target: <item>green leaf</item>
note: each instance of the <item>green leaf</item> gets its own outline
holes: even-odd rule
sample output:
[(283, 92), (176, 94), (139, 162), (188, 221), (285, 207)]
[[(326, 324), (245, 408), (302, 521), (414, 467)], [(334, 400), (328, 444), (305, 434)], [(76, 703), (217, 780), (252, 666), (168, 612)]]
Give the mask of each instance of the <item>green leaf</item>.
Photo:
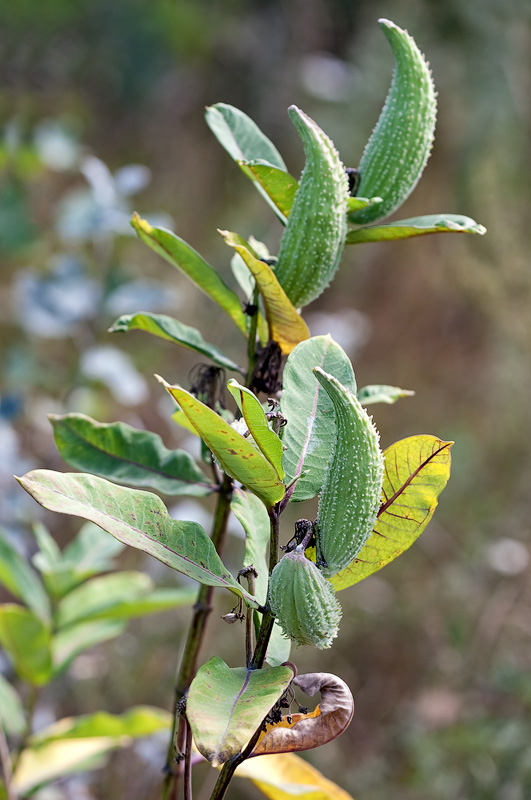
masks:
[(232, 157), (236, 161), (263, 160), (284, 171), (286, 166), (279, 152), (272, 142), (263, 134), (254, 121), (243, 112), (233, 106), (222, 103), (218, 103), (206, 108), (205, 116), (206, 122), (220, 143)]
[(197, 329), (184, 324), (169, 316), (147, 312), (139, 312), (135, 314), (126, 314), (119, 317), (110, 328), (108, 332), (125, 332), (133, 330), (142, 330), (165, 340), (181, 345), (198, 353), (208, 358), (216, 364), (227, 369), (245, 374), (244, 369), (231, 359), (223, 354), (216, 346), (205, 341)]
[[(271, 667), (279, 666), (289, 660), (291, 649), (292, 641), (285, 636), (277, 619), (275, 619), (267, 649), (266, 657), (266, 661)], [(253, 612), (261, 618), (260, 612)]]
[(135, 738), (152, 735), (158, 731), (168, 729), (172, 719), (171, 714), (166, 710), (150, 706), (136, 706), (119, 716), (102, 711), (86, 715), (61, 719), (30, 737), (29, 742), (32, 746), (38, 746), (55, 741), (78, 739), (106, 736), (114, 738), (127, 737)]
[(245, 552), (242, 566), (254, 566), (258, 574), (256, 581), (256, 598), (264, 606), (267, 596), (269, 566), (267, 556), (270, 538), (270, 518), (264, 505), (255, 495), (237, 488), (233, 492), (231, 504), (231, 509), (245, 531)]
[(437, 233), (469, 233), (482, 235), (486, 234), (486, 228), (468, 216), (445, 214), (435, 214), (406, 219), (386, 224), (368, 226), (350, 230), (347, 235), (346, 244), (353, 244), (371, 242), (390, 241)]
[[(270, 538), (270, 519), (262, 502), (255, 495), (235, 488), (231, 504), (231, 509), (245, 531), (246, 540), (243, 566), (253, 565), (258, 573), (256, 580), (256, 597), (261, 604), (265, 604), (268, 589), (269, 577), (268, 551)], [(267, 650), (266, 659), (267, 663), (272, 666), (279, 666), (290, 658), (291, 641), (283, 636), (281, 627), (275, 622)], [(259, 629), (262, 616), (259, 612), (254, 611), (255, 628)]]
[(41, 582), (36, 574), (29, 566), (26, 560), (10, 543), (5, 533), (0, 528), (0, 582), (15, 598), (22, 600), (35, 614), (48, 619), (50, 612), (49, 601)]
[(296, 179), (283, 169), (277, 167), (263, 160), (256, 160), (252, 161), (240, 161), (240, 167), (262, 188), (270, 203), (282, 222), (286, 224), (299, 185)]
[(274, 469), (257, 448), (255, 447), (211, 409), (185, 390), (178, 386), (172, 386), (159, 378), (164, 387), (172, 395), (206, 444), (214, 454), (225, 472), (243, 484), (255, 494), (270, 508), (283, 497), (285, 488)]
[(330, 336), (315, 336), (309, 340), (298, 345), (288, 357), (284, 371), (283, 382), (284, 387), (280, 403), (280, 411), (288, 423), (282, 430), (282, 443), (287, 448), (284, 452), (284, 466), (287, 484), (297, 478), (291, 499), (297, 501), (313, 498), (321, 491), (331, 451), (334, 445), (336, 428), (333, 404), (325, 391), (315, 378), (313, 368), (318, 366), (335, 377), (352, 392), (356, 393), (356, 383), (351, 363), (344, 351)]
[(171, 519), (164, 505), (158, 496), (148, 492), (121, 487), (95, 476), (83, 474), (64, 474), (46, 470), (35, 470), (17, 480), (36, 501), (49, 510), (81, 517), (93, 522), (124, 543), (149, 554), (176, 570), (201, 583), (229, 589), (254, 607), (257, 602), (237, 582), (222, 563), (210, 539), (200, 525), (196, 523)]
[(38, 786), (83, 769), (93, 769), (103, 765), (102, 757), (113, 748), (129, 746), (132, 739), (150, 735), (162, 730), (169, 730), (171, 723), (171, 715), (167, 712), (150, 706), (137, 706), (120, 716), (101, 712), (76, 718), (62, 719), (30, 738), (29, 744), (21, 753), (15, 772), (13, 784), (16, 791), (22, 795), (26, 795)]
[(169, 608), (193, 603), (197, 592), (191, 589), (167, 589), (156, 592), (151, 577), (139, 572), (125, 571), (92, 579), (72, 591), (59, 603), (57, 611), (57, 623), (60, 628), (82, 621), (101, 619), (127, 619), (131, 617), (140, 616)]
[(370, 205), (381, 202), (383, 198), (377, 197), (370, 198), (356, 197), (358, 196), (352, 197), (349, 196), (347, 199), (347, 208), (349, 213), (355, 211), (365, 208)]
[(106, 609), (102, 608), (97, 613), (97, 617), (103, 619), (114, 619), (125, 620), (135, 617), (140, 617), (184, 606), (191, 606), (197, 598), (197, 590), (190, 588), (158, 588), (148, 594), (134, 599), (124, 600)]
[(271, 800), (290, 800), (295, 797), (299, 800), (354, 800), (351, 796), (336, 784), (324, 777), (318, 770), (303, 759), (293, 753), (260, 756), (248, 759), (237, 768), (235, 775), (239, 777), (250, 779), (261, 792)]
[(61, 630), (53, 638), (53, 672), (55, 676), (63, 672), (80, 653), (92, 647), (121, 635), (125, 628), (127, 620), (117, 619), (110, 620), (100, 620), (80, 623)]
[(56, 622), (60, 629), (76, 623), (102, 617), (113, 617), (112, 609), (127, 599), (134, 600), (150, 592), (154, 585), (152, 580), (149, 576), (139, 572), (129, 571), (123, 571), (91, 579), (74, 589), (58, 604)]
[(21, 752), (12, 784), (12, 788), (17, 791), (17, 796), (26, 797), (30, 795), (40, 786), (62, 777), (78, 772), (98, 769), (103, 767), (106, 762), (106, 754), (117, 745), (114, 741), (103, 737), (86, 740), (61, 741), (37, 748), (27, 747)]
[(263, 133), (252, 119), (235, 107), (222, 103), (218, 103), (207, 108), (205, 114), (206, 122), (220, 143), (234, 160), (238, 163), (242, 170), (254, 183), (259, 192), (279, 216), (276, 204), (272, 201), (267, 192), (251, 171), (246, 168), (246, 162), (253, 161), (262, 161), (280, 170), (285, 171), (286, 167), (282, 158), (276, 147)]
[(419, 435), (404, 439), (392, 445), (384, 451), (385, 468), (382, 495), (382, 503), (373, 532), (362, 549), (350, 564), (330, 579), (337, 592), (367, 577), (392, 561), (413, 544), (426, 527), (434, 513), (439, 495), (446, 485), (449, 477), (451, 460), (450, 453), (451, 442), (445, 442), (431, 435)]
[(26, 723), (23, 705), (19, 696), (13, 687), (0, 672), (0, 727), (2, 727), (7, 735), (21, 735), (26, 730)]
[(237, 234), (220, 230), (219, 232), (229, 246), (233, 247), (242, 258), (255, 279), (264, 303), (266, 315), (270, 330), (270, 335), (279, 345), (283, 353), (290, 353), (298, 343), (309, 338), (310, 334), (306, 324), (291, 302), (278, 281), (272, 269), (268, 265), (256, 258), (249, 244)]
[(375, 403), (381, 403), (392, 404), (402, 397), (412, 396), (416, 393), (414, 391), (401, 389), (397, 387), (386, 385), (368, 385), (357, 391), (357, 398), (362, 405), (366, 406)]
[(86, 522), (80, 529), (76, 537), (70, 542), (61, 554), (47, 530), (40, 523), (33, 527), (40, 549), (33, 559), (34, 566), (41, 572), (48, 591), (54, 598), (59, 599), (88, 578), (96, 574), (113, 568), (112, 558), (122, 550), (124, 545), (92, 523)]
[(0, 606), (0, 643), (9, 655), (13, 663), (14, 669), (21, 678), (36, 686), (41, 686), (48, 682), (52, 674), (51, 634), (49, 628), (38, 616), (28, 609), (14, 604), (5, 604)]
[(191, 246), (175, 234), (168, 230), (151, 226), (147, 221), (140, 218), (138, 214), (134, 214), (131, 223), (141, 240), (171, 264), (189, 277), (196, 285), (201, 290), (221, 307), (232, 319), (240, 330), (246, 335), (247, 327), (247, 322), (238, 297), (225, 283), (213, 267), (208, 264)]
[(82, 525), (74, 539), (66, 546), (63, 552), (63, 562), (69, 564), (75, 564), (78, 572), (87, 577), (114, 567), (113, 559), (124, 550), (124, 544), (111, 537), (100, 527), (91, 522), (87, 522)]
[(279, 437), (271, 430), (263, 408), (257, 397), (249, 389), (239, 384), (235, 379), (230, 379), (227, 385), (230, 392), (234, 398), (244, 418), (251, 435), (265, 457), (273, 467), (281, 481), (285, 475), (282, 465), (283, 447)]
[(168, 495), (206, 496), (215, 489), (189, 454), (181, 450), (168, 450), (156, 433), (138, 430), (122, 422), (100, 423), (82, 414), (71, 413), (63, 416), (50, 415), (57, 447), (64, 460), (76, 469), (137, 487), (148, 487)]
[(198, 750), (215, 766), (223, 763), (240, 752), (255, 732), (268, 712), (290, 684), (295, 674), (290, 667), (275, 667), (265, 670), (253, 670), (245, 668), (230, 669), (220, 658), (214, 657), (199, 669), (190, 687), (187, 702), (187, 715)]

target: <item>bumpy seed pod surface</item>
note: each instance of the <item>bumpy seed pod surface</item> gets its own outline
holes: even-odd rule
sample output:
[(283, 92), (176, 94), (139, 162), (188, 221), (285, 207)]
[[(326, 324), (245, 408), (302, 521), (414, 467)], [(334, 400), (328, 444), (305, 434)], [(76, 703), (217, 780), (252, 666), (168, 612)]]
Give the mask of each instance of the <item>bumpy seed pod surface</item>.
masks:
[(348, 183), (345, 169), (332, 142), (313, 120), (295, 106), (290, 106), (288, 112), (304, 144), (306, 162), (284, 234), (281, 242), (275, 274), (294, 306), (302, 307), (318, 297), (331, 281), (339, 265), (344, 248), (347, 229), (346, 218), (348, 191)]
[(317, 564), (328, 579), (348, 565), (362, 548), (372, 531), (380, 505), (383, 480), (383, 456), (379, 446), (379, 435), (372, 421), (355, 396), (334, 377), (316, 367), (314, 373), (333, 403), (336, 420), (336, 444), (329, 461), (319, 504), (316, 531), (317, 553)]
[(285, 555), (275, 567), (271, 576), (269, 591), (269, 601), (271, 609), (276, 616), (285, 635), (300, 645), (312, 645), (320, 649), (330, 648), (333, 639), (337, 636), (339, 623), (342, 613), (341, 607), (335, 596), (335, 591), (313, 562), (307, 559), (300, 546), (295, 550)]
[(388, 20), (382, 18), (379, 23), (391, 46), (396, 64), (389, 92), (375, 128), (364, 150), (359, 166), (361, 178), (357, 194), (364, 197), (380, 196), (382, 201), (350, 214), (348, 219), (359, 224), (365, 224), (388, 215), (398, 208), (415, 188), (429, 157), (433, 141), (436, 118), (436, 95), (428, 63), (409, 34)]

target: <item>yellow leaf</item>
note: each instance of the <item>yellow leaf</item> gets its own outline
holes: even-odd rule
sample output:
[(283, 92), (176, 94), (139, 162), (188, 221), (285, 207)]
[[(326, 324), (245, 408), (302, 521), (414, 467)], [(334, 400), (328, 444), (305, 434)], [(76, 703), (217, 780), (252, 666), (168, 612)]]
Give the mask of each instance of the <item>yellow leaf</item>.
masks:
[(249, 778), (265, 796), (273, 800), (291, 800), (294, 796), (301, 800), (354, 800), (349, 794), (336, 784), (324, 777), (319, 771), (299, 757), (292, 753), (284, 754), (261, 756), (247, 760), (236, 769), (236, 776)]
[(259, 260), (254, 254), (248, 243), (236, 234), (219, 230), (222, 236), (227, 244), (235, 249), (241, 257), (254, 277), (263, 300), (270, 331), (271, 338), (277, 342), (284, 354), (289, 354), (297, 344), (309, 338), (310, 334), (308, 327), (289, 299), (272, 270), (265, 262)]

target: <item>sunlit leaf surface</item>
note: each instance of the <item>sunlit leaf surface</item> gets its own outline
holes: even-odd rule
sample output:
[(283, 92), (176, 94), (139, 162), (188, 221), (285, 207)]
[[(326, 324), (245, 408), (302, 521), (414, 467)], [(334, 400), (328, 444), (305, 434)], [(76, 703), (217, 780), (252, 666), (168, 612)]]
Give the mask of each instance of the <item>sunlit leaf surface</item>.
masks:
[(290, 800), (295, 797), (299, 800), (353, 800), (352, 796), (336, 784), (329, 780), (314, 767), (297, 755), (291, 753), (274, 755), (261, 756), (247, 760), (237, 768), (235, 776), (249, 778), (262, 793), (271, 800)]
[(20, 735), (24, 733), (26, 726), (24, 708), (21, 699), (13, 687), (4, 676), (0, 672), (0, 725), (8, 735)]
[(233, 320), (239, 329), (245, 334), (247, 329), (247, 322), (238, 297), (225, 283), (213, 267), (206, 262), (195, 250), (177, 235), (166, 229), (152, 226), (136, 214), (132, 218), (132, 225), (138, 235), (148, 246), (189, 277), (202, 291), (219, 305)]
[(297, 180), (287, 172), (265, 161), (243, 161), (239, 164), (245, 172), (249, 172), (263, 190), (277, 211), (281, 221), (286, 222), (292, 207), (295, 195), (299, 185)]
[(49, 627), (29, 609), (18, 605), (6, 603), (0, 606), (0, 644), (10, 656), (15, 670), (20, 677), (35, 686), (40, 686), (46, 683), (50, 679), (52, 672), (51, 632)]
[(37, 573), (29, 566), (27, 561), (12, 545), (4, 532), (0, 529), (0, 583), (15, 597), (21, 600), (37, 615), (45, 618), (49, 616), (49, 600)]
[(245, 162), (254, 161), (264, 162), (283, 172), (287, 169), (280, 154), (275, 146), (248, 115), (233, 106), (223, 103), (218, 103), (206, 108), (205, 116), (206, 122), (220, 143), (234, 160), (239, 164), (242, 170), (254, 183), (257, 189), (282, 221), (286, 220), (278, 210), (277, 206), (263, 186), (261, 181), (247, 168)]
[(372, 534), (353, 562), (330, 579), (336, 590), (345, 589), (380, 569), (397, 557), (409, 547), (425, 529), (435, 510), (438, 497), (448, 481), (451, 461), (450, 448), (453, 443), (443, 441), (431, 435), (419, 435), (404, 439), (387, 448), (384, 453), (385, 466), (381, 508)]
[(270, 428), (263, 408), (257, 397), (248, 389), (233, 379), (228, 381), (228, 388), (242, 413), (250, 433), (263, 454), (275, 470), (279, 478), (283, 480), (284, 472), (282, 465), (283, 447), (279, 437)]
[(39, 785), (48, 783), (57, 778), (86, 768), (91, 769), (102, 766), (104, 762), (103, 756), (114, 748), (129, 746), (134, 738), (147, 736), (162, 730), (169, 730), (171, 723), (171, 716), (166, 710), (145, 706), (132, 708), (121, 716), (100, 712), (76, 718), (74, 717), (63, 719), (41, 730), (29, 740), (29, 746), (23, 749), (15, 771), (13, 783), (15, 789), (22, 794), (27, 792)]
[(366, 406), (370, 404), (377, 403), (393, 404), (400, 398), (414, 395), (415, 391), (401, 389), (401, 388), (388, 385), (378, 385), (368, 385), (360, 389), (357, 393), (357, 398), (362, 405)]
[(298, 343), (309, 338), (310, 334), (306, 324), (289, 299), (276, 277), (274, 272), (267, 264), (255, 257), (248, 243), (238, 235), (227, 231), (219, 231), (227, 244), (235, 249), (243, 259), (256, 281), (263, 300), (271, 338), (278, 343), (283, 353), (290, 353)]
[(275, 470), (259, 450), (234, 429), (209, 407), (199, 401), (195, 396), (178, 386), (173, 386), (160, 379), (163, 385), (179, 405), (206, 444), (214, 454), (225, 472), (240, 482), (262, 499), (269, 508), (283, 497), (285, 489)]

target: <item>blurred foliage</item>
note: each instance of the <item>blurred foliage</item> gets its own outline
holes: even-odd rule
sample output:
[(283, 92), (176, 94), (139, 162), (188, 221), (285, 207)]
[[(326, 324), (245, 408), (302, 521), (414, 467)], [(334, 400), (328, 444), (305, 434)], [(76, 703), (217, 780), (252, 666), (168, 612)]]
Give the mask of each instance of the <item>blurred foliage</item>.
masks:
[[(529, 704), (531, 458), (525, 432), (530, 428), (531, 286), (528, 251), (531, 9), (526, 0), (445, 0), (394, 0), (232, 0), (214, 4), (205, 0), (42, 0), (20, 0), (0, 6), (0, 220), (2, 373), (0, 395), (0, 522), (28, 547), (27, 527), (38, 510), (15, 487), (10, 476), (34, 466), (61, 467), (45, 413), (82, 410), (104, 421), (119, 419), (160, 432), (170, 447), (179, 440), (161, 392), (150, 377), (154, 370), (184, 382), (192, 362), (186, 354), (133, 333), (117, 346), (105, 329), (122, 312), (167, 311), (208, 331), (208, 338), (232, 354), (229, 327), (163, 263), (126, 235), (126, 219), (134, 204), (144, 216), (154, 207), (175, 220), (175, 229), (229, 277), (227, 252), (215, 231), (218, 226), (258, 236), (276, 253), (281, 227), (214, 141), (203, 120), (203, 106), (223, 100), (246, 110), (275, 142), (295, 176), (303, 163), (298, 140), (287, 119), (286, 107), (294, 102), (317, 120), (355, 167), (380, 109), (393, 65), (375, 21), (382, 15), (410, 30), (430, 60), (440, 98), (435, 150), (421, 183), (400, 213), (404, 216), (448, 210), (469, 214), (487, 226), (487, 237), (437, 237), (351, 249), (332, 288), (311, 307), (308, 320), (313, 334), (330, 331), (350, 353), (362, 384), (385, 381), (416, 390), (415, 396), (374, 412), (385, 445), (423, 429), (455, 441), (453, 474), (434, 523), (407, 556), (345, 594), (345, 619), (335, 653), (319, 655), (319, 669), (338, 672), (355, 692), (356, 714), (347, 735), (311, 755), (313, 763), (358, 798), (524, 800), (531, 792)], [(77, 659), (68, 677), (46, 690), (40, 708), (42, 724), (68, 713), (89, 713), (100, 706), (119, 713), (134, 701), (168, 707), (180, 633), (188, 622), (169, 613), (142, 623), (119, 639)], [(135, 744), (135, 759), (118, 753), (105, 771), (58, 786), (53, 798), (146, 798), (158, 783), (165, 742)], [(215, 616), (204, 654), (232, 658)], [(127, 164), (146, 164), (152, 177), (127, 183), (119, 171)], [(130, 392), (120, 395), (104, 367), (111, 357)], [(123, 565), (160, 575), (160, 567), (128, 555)], [(67, 520), (50, 520), (57, 538), (66, 541), (73, 531)], [(192, 501), (181, 513), (198, 520), (211, 505)], [(303, 649), (295, 654), (301, 671), (315, 665)], [(249, 787), (234, 783), (233, 796), (249, 797)]]

